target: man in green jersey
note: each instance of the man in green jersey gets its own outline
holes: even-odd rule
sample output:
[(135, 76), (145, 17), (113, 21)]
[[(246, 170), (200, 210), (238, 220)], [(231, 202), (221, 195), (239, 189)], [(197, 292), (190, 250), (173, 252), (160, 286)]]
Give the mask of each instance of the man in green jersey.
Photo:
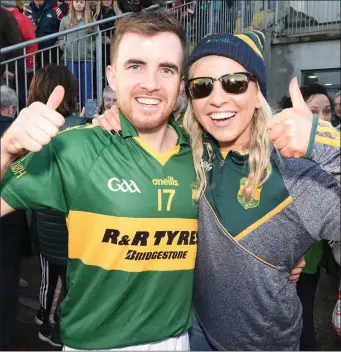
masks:
[(191, 303), (197, 239), (197, 208), (194, 203), (195, 191), (195, 174), (189, 142), (170, 116), (182, 86), (185, 38), (182, 25), (166, 13), (146, 12), (122, 18), (117, 24), (113, 50), (112, 66), (108, 67), (107, 73), (110, 86), (117, 92), (117, 100), (121, 113), (122, 136), (113, 136), (100, 128), (90, 125), (72, 128), (57, 134), (65, 120), (56, 110), (63, 96), (64, 89), (57, 86), (46, 105), (36, 102), (23, 111), (1, 139), (1, 178), (4, 174), (1, 187), (1, 215), (7, 214), (15, 209), (56, 209), (66, 213), (69, 233), (68, 293), (62, 305), (61, 338), (66, 350), (81, 349), (189, 350), (187, 331), (191, 326)]

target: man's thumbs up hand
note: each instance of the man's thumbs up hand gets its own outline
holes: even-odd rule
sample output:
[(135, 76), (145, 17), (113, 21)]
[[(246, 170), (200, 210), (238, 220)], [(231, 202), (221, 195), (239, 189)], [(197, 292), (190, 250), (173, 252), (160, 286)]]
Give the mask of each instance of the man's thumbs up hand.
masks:
[(1, 144), (2, 149), (1, 154), (13, 159), (27, 152), (38, 152), (43, 146), (48, 144), (55, 135), (59, 132), (59, 128), (63, 125), (65, 121), (63, 116), (59, 113), (55, 111), (63, 101), (64, 95), (64, 88), (61, 86), (57, 86), (51, 94), (46, 104), (39, 102), (32, 103), (29, 107), (22, 110), (19, 115), (2, 137)]
[(312, 113), (306, 104), (301, 93), (296, 76), (291, 81), (289, 88), (289, 92), (293, 107), (288, 109), (285, 109), (279, 113), (274, 115), (268, 123), (269, 137), (273, 142), (276, 149), (279, 150), (282, 155), (286, 157), (293, 157), (297, 158), (305, 156), (309, 145), (310, 136), (313, 120), (313, 115)]

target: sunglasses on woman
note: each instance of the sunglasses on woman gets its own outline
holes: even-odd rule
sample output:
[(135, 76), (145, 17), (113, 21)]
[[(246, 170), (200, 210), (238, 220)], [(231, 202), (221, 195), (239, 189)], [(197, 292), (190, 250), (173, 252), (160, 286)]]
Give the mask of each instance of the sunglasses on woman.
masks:
[(214, 81), (220, 81), (223, 89), (226, 93), (231, 94), (241, 94), (247, 91), (250, 80), (251, 81), (256, 81), (255, 77), (251, 73), (247, 72), (238, 72), (226, 74), (218, 78), (206, 77), (199, 77), (188, 80), (187, 84), (189, 96), (193, 99), (200, 99), (208, 97), (212, 92), (214, 88)]

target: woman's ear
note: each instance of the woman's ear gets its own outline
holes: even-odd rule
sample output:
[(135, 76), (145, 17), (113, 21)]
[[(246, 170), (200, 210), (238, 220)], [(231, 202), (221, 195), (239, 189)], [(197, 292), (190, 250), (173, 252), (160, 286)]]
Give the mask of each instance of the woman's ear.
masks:
[(256, 98), (255, 104), (255, 108), (259, 109), (260, 108), (262, 99), (264, 99), (261, 92), (259, 85), (258, 88), (258, 95), (257, 93), (255, 100)]

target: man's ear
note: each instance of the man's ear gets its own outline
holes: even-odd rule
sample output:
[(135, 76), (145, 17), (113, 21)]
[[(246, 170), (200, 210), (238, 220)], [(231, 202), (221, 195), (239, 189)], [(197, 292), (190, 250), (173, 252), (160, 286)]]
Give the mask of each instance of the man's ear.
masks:
[(112, 65), (108, 65), (106, 69), (106, 73), (109, 86), (110, 86), (113, 91), (116, 91), (116, 73), (114, 67)]
[(184, 78), (182, 78), (180, 84), (180, 89), (179, 94), (182, 94), (184, 90), (185, 86)]

